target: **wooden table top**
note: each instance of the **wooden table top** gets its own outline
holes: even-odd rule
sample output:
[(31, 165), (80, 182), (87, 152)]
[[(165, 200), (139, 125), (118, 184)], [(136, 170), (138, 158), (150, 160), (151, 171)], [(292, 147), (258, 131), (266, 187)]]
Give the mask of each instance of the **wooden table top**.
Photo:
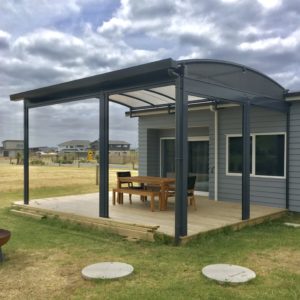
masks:
[(134, 182), (138, 183), (155, 184), (159, 184), (157, 185), (164, 184), (170, 184), (175, 183), (175, 178), (162, 177), (148, 176), (133, 176), (131, 177), (120, 177), (117, 179), (121, 182)]

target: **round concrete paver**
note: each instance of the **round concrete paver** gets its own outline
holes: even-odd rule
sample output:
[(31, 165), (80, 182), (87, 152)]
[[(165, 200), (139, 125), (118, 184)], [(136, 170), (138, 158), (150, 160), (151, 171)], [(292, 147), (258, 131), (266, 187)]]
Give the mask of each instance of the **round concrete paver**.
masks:
[(233, 284), (244, 283), (249, 281), (255, 278), (256, 276), (255, 272), (247, 268), (235, 265), (225, 264), (212, 264), (214, 265), (209, 265), (203, 268), (202, 270), (202, 274), (208, 278), (216, 281), (220, 283), (229, 283)]
[(86, 280), (103, 279), (114, 279), (124, 277), (129, 275), (133, 272), (134, 268), (130, 265), (125, 263), (117, 262), (101, 262), (103, 263), (98, 263), (90, 265), (84, 268), (81, 273), (82, 273), (83, 278), (88, 279)]

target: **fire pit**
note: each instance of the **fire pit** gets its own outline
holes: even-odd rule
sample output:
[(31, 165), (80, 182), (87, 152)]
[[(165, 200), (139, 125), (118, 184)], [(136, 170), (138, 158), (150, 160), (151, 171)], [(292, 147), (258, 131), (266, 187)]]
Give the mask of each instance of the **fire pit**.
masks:
[(0, 262), (2, 262), (4, 258), (3, 256), (1, 247), (9, 241), (11, 235), (10, 231), (4, 229), (0, 229)]

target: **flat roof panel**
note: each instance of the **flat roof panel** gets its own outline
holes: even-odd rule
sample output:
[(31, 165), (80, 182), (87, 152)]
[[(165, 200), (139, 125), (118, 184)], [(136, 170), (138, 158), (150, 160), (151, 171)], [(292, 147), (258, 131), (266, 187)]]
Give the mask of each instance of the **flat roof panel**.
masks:
[(166, 85), (168, 86), (164, 86), (155, 88), (152, 88), (149, 90), (157, 92), (163, 95), (165, 95), (174, 99), (175, 99), (176, 95), (175, 90), (175, 85)]
[(169, 98), (166, 96), (161, 95), (153, 92), (150, 90), (151, 91), (144, 90), (140, 90), (138, 91), (123, 93), (130, 96), (135, 97), (139, 99), (144, 100), (154, 105), (161, 105), (165, 104), (167, 105), (175, 102), (173, 101)]
[(135, 108), (144, 107), (148, 105), (151, 106), (145, 102), (140, 101), (128, 96), (124, 95), (116, 94), (112, 94), (114, 95), (110, 95), (109, 98), (117, 103), (130, 107)]

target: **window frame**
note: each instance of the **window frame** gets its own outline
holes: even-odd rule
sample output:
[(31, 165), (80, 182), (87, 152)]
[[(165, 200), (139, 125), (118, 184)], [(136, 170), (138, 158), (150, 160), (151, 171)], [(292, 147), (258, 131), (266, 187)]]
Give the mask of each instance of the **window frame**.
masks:
[[(265, 132), (263, 133), (251, 133), (250, 135), (252, 138), (252, 171), (250, 175), (251, 177), (255, 178), (259, 178), (280, 179), (286, 179), (286, 169), (287, 149), (286, 136), (286, 132)], [(283, 154), (284, 160), (284, 176), (261, 175), (256, 175), (256, 136), (266, 136), (268, 135), (283, 135), (284, 137), (284, 156)], [(226, 176), (242, 176), (242, 173), (235, 173), (229, 172), (229, 138), (232, 137), (242, 137), (242, 135), (240, 134), (227, 134), (225, 135), (226, 139), (226, 158), (225, 156), (226, 162)]]

